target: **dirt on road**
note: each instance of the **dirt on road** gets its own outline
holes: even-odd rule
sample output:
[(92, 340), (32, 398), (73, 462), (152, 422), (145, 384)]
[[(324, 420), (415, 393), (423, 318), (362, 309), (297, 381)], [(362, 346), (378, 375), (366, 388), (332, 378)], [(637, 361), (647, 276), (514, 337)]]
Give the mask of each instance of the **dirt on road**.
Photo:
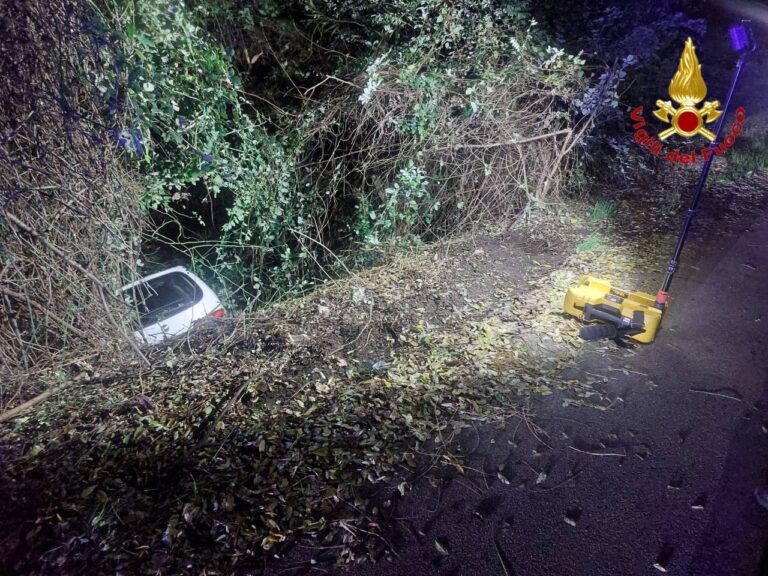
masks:
[(662, 331), (654, 345), (621, 347), (610, 341), (586, 345), (577, 338), (579, 323), (561, 313), (563, 293), (585, 273), (599, 274), (620, 285), (654, 291), (662, 276), (677, 227), (679, 205), (687, 200), (660, 190), (633, 196), (621, 191), (605, 203), (547, 215), (521, 233), (481, 234), (434, 245), (265, 311), (264, 318), (210, 327), (210, 332), (153, 353), (153, 371), (110, 373), (108, 363), (78, 366), (62, 393), (0, 429), (0, 489), (6, 496), (0, 507), (0, 573), (175, 573), (421, 575), (616, 575), (652, 574), (753, 575), (758, 568), (768, 517), (751, 500), (768, 460), (765, 336), (768, 226), (763, 205), (768, 182), (757, 176), (738, 185), (713, 190), (704, 202), (677, 278)]
[[(703, 210), (673, 286), (673, 297), (661, 332), (653, 345), (624, 348), (611, 344), (589, 344), (575, 362), (560, 373), (562, 380), (583, 386), (562, 386), (533, 402), (533, 419), (516, 418), (503, 427), (466, 429), (458, 450), (466, 459), (463, 471), (445, 468), (417, 484), (392, 510), (390, 538), (395, 552), (380, 563), (349, 568), (338, 573), (372, 576), (420, 574), (526, 576), (628, 576), (666, 573), (690, 576), (755, 576), (766, 573), (761, 561), (768, 538), (768, 512), (756, 505), (753, 489), (766, 483), (768, 453), (768, 213), (763, 209), (728, 219), (715, 193)], [(659, 270), (649, 275), (653, 281), (661, 280)], [(659, 254), (659, 268), (663, 270), (664, 254)]]

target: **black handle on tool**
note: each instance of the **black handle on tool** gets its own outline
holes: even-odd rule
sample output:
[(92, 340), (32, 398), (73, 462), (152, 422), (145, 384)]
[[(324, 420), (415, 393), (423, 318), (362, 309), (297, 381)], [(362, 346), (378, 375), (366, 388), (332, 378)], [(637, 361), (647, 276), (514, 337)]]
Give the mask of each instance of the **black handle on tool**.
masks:
[(592, 324), (584, 326), (580, 329), (580, 336), (583, 340), (590, 341), (605, 339), (614, 339), (618, 334), (617, 327), (613, 324), (608, 324), (600, 323), (598, 324)]
[(589, 321), (597, 319), (606, 323), (594, 324), (583, 327), (580, 331), (580, 337), (585, 340), (597, 340), (605, 338), (615, 338), (620, 335), (634, 335), (642, 333), (645, 329), (645, 319), (644, 312), (640, 310), (635, 310), (631, 319), (623, 317), (620, 311), (609, 306), (587, 303), (584, 308), (583, 319)]
[(580, 336), (583, 340), (590, 341), (617, 338), (619, 327), (622, 321), (620, 312), (611, 313), (589, 303), (585, 305), (584, 314), (584, 319), (588, 321), (597, 319), (606, 323), (586, 325), (580, 329)]
[(680, 234), (672, 257), (669, 263), (666, 276), (661, 289), (657, 293), (655, 304), (656, 307), (663, 310), (666, 303), (670, 286), (678, 265), (680, 256), (695, 213), (698, 202), (709, 174), (710, 168), (715, 156), (715, 149), (718, 144), (736, 86), (747, 57), (758, 49), (750, 28), (744, 24), (731, 28), (730, 32), (734, 47), (740, 54), (736, 65), (736, 69), (721, 116), (716, 127), (714, 140), (710, 144), (710, 153), (705, 162), (695, 188), (691, 204), (686, 214)]
[(615, 312), (610, 312), (599, 308), (598, 305), (594, 305), (590, 303), (586, 303), (584, 310), (584, 320), (591, 321), (589, 320), (598, 319), (610, 323), (618, 325), (621, 323), (622, 319), (620, 311), (617, 308)]

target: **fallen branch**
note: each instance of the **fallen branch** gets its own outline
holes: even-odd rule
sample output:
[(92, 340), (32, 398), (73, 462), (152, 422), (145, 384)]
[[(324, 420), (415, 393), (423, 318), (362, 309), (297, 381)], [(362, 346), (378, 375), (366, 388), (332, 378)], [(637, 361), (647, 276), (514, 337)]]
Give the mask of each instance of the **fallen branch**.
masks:
[(457, 144), (433, 148), (429, 150), (431, 152), (438, 151), (464, 149), (488, 149), (506, 146), (511, 146), (540, 140), (565, 134), (572, 135), (572, 129), (564, 129), (553, 132), (543, 134), (536, 136), (505, 141), (482, 144)]
[(0, 292), (20, 302), (26, 302), (42, 314), (48, 316), (58, 323), (60, 327), (70, 330), (71, 332), (84, 339), (88, 339), (88, 335), (84, 332), (58, 316), (51, 310), (46, 308), (37, 302), (28, 298), (25, 298), (25, 296), (10, 289), (0, 286)]
[(569, 448), (580, 453), (581, 453), (593, 456), (610, 457), (626, 457), (626, 452), (622, 453), (597, 452), (586, 451), (577, 448), (573, 446), (569, 446)]
[(106, 301), (106, 294), (115, 300), (120, 301), (119, 297), (112, 293), (103, 283), (100, 279), (75, 261), (70, 258), (59, 248), (52, 244), (38, 232), (17, 218), (11, 213), (4, 211), (3, 214), (4, 218), (15, 227), (25, 232), (43, 244), (51, 251), (77, 270), (94, 283), (99, 294), (106, 314), (108, 319), (115, 329), (117, 333), (121, 333), (131, 347), (137, 355), (147, 366), (151, 366), (150, 362), (140, 349), (132, 336), (121, 329), (114, 317)]
[(35, 230), (21, 221), (12, 214), (4, 210), (3, 217), (17, 228), (27, 233), (35, 239), (38, 240), (54, 253), (80, 272), (103, 290), (107, 292), (114, 299), (119, 301), (118, 297), (111, 293), (101, 281), (101, 280), (82, 266), (70, 258), (60, 249), (48, 241), (48, 240)]
[(690, 388), (689, 391), (692, 392), (697, 393), (719, 397), (728, 399), (733, 400), (738, 402), (742, 402), (742, 399), (728, 394), (724, 394), (719, 392), (704, 390), (700, 389)]
[(102, 304), (110, 322), (118, 333), (122, 333), (123, 337), (128, 343), (140, 359), (149, 367), (151, 367), (151, 363), (141, 350), (136, 342), (135, 338), (130, 334), (125, 332), (124, 327), (118, 324), (111, 311), (107, 303), (104, 290), (97, 287), (98, 290), (101, 297)]
[(67, 384), (62, 384), (49, 389), (14, 408), (0, 414), (0, 424), (16, 417), (28, 409), (42, 402), (51, 396), (57, 393), (67, 386)]

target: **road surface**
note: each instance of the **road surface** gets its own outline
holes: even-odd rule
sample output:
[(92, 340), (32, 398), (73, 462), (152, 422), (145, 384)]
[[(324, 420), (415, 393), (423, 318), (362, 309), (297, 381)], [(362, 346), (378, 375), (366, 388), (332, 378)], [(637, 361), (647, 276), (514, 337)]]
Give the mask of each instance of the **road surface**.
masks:
[(763, 213), (733, 234), (714, 239), (706, 250), (690, 254), (674, 283), (672, 303), (656, 343), (630, 351), (595, 347), (562, 376), (593, 384), (594, 396), (568, 389), (542, 400), (536, 411), (535, 425), (512, 423), (504, 430), (470, 430), (463, 441), (469, 464), (486, 473), (447, 474), (436, 482), (420, 481), (396, 506), (389, 535), (398, 554), (376, 564), (347, 567), (338, 573), (371, 576), (463, 575), (536, 576), (622, 576), (670, 574), (684, 576), (750, 576), (767, 573), (763, 551), (768, 539), (768, 513), (755, 503), (753, 489), (768, 480), (768, 283), (768, 213)]

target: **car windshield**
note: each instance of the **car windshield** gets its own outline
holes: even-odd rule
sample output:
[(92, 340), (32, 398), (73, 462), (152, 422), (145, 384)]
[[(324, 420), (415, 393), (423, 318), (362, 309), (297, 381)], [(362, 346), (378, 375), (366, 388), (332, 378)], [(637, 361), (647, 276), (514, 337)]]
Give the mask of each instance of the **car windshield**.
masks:
[(193, 306), (201, 300), (203, 296), (201, 288), (189, 278), (181, 272), (174, 272), (148, 280), (124, 290), (123, 295), (126, 302), (137, 311), (142, 327), (157, 323)]

